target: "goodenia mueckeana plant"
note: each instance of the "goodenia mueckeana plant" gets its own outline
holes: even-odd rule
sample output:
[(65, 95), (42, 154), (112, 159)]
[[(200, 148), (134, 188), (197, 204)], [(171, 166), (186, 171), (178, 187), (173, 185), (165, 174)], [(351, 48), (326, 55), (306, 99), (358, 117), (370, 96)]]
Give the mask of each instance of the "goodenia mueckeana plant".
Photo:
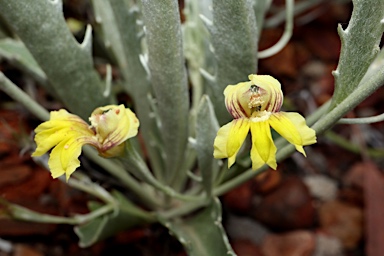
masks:
[[(79, 245), (85, 247), (127, 228), (158, 222), (167, 227), (185, 248), (189, 255), (204, 256), (216, 253), (234, 255), (221, 222), (221, 205), (217, 197), (271, 167), (275, 168), (280, 161), (290, 156), (296, 149), (304, 154), (303, 146), (310, 146), (325, 131), (334, 125), (349, 111), (372, 93), (384, 83), (383, 51), (379, 52), (379, 42), (384, 30), (384, 2), (355, 0), (351, 19), (346, 29), (338, 28), (342, 44), (339, 65), (334, 73), (336, 86), (332, 102), (320, 107), (305, 119), (297, 113), (287, 113), (280, 111), (283, 98), (279, 82), (274, 78), (257, 73), (258, 58), (266, 53), (258, 51), (258, 42), (271, 1), (185, 0), (184, 21), (180, 21), (180, 7), (177, 0), (152, 1), (114, 0), (91, 0), (96, 23), (87, 27), (83, 43), (78, 43), (70, 32), (63, 17), (61, 0), (28, 1), (24, 0), (0, 1), (0, 15), (14, 33), (15, 37), (0, 39), (0, 56), (9, 60), (39, 83), (68, 109), (48, 112), (0, 72), (0, 88), (23, 105), (44, 122), (36, 129), (37, 155), (41, 155), (53, 147), (48, 161), (43, 158), (34, 158), (49, 169), (55, 177), (66, 174), (67, 179), (59, 177), (70, 186), (86, 192), (98, 200), (89, 204), (90, 213), (64, 217), (41, 214), (1, 200), (9, 215), (17, 219), (38, 222), (72, 224), (80, 239)], [(78, 157), (81, 151), (121, 183), (122, 191), (107, 191), (82, 173)], [(92, 49), (92, 30), (108, 54), (106, 61), (120, 70), (120, 81), (111, 81), (110, 76), (104, 82), (93, 68)], [(272, 53), (283, 46), (291, 34), (293, 15), (296, 11), (291, 0), (287, 0), (285, 33)], [(133, 100), (132, 112), (123, 105), (117, 106), (115, 91), (124, 90)], [(249, 154), (253, 163), (252, 168), (237, 172), (235, 158)], [(252, 146), (250, 151), (240, 149), (250, 131), (252, 138)], [(271, 127), (283, 136), (274, 141), (270, 135)], [(125, 195), (128, 191), (138, 197), (138, 203), (133, 203)], [(282, 15), (278, 13), (268, 19), (268, 27)], [(143, 142), (143, 148), (137, 145), (137, 132)], [(376, 118), (353, 121), (382, 120), (380, 116)], [(304, 6), (312, 6), (298, 3), (301, 12)], [(84, 145), (91, 144), (97, 151)]]

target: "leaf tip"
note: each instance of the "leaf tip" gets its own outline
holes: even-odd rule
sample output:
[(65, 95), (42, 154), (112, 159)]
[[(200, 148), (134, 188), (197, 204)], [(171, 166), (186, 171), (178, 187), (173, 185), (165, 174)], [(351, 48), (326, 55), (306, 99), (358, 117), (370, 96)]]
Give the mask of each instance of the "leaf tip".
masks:
[(199, 16), (200, 18), (208, 29), (210, 29), (213, 25), (213, 21), (206, 17), (205, 15), (201, 14)]
[(346, 35), (348, 32), (348, 26), (345, 30), (343, 29), (341, 24), (338, 24), (337, 31), (341, 39), (343, 40), (343, 39)]
[(81, 44), (81, 48), (85, 50), (90, 53), (91, 53), (92, 49), (92, 26), (88, 24), (86, 28), (85, 35), (82, 43)]
[(215, 76), (211, 74), (207, 71), (204, 69), (200, 68), (199, 70), (201, 75), (207, 80), (211, 82), (216, 82), (216, 80)]

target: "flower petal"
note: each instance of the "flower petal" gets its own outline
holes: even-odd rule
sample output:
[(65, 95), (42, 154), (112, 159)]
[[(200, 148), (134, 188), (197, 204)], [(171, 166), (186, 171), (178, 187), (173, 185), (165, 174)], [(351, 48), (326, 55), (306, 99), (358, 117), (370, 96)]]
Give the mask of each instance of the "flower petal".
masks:
[(252, 122), (251, 123), (252, 147), (251, 151), (252, 169), (256, 170), (265, 164), (269, 165), (271, 168), (276, 169), (277, 166), (275, 157), (276, 151), (276, 147), (273, 142), (269, 125), (268, 120), (264, 120), (266, 121)]
[(242, 82), (235, 85), (228, 85), (224, 91), (225, 99), (225, 104), (228, 111), (235, 119), (240, 118), (246, 117), (250, 117), (251, 113), (251, 110), (248, 105), (249, 103), (249, 99), (250, 95), (249, 94), (250, 88), (252, 84), (251, 82)]
[(214, 141), (214, 158), (218, 159), (227, 158), (228, 158), (227, 148), (227, 144), (229, 136), (229, 133), (233, 125), (233, 121), (223, 126), (218, 130), (217, 135)]
[(53, 178), (56, 178), (64, 174), (66, 175), (66, 179), (68, 180), (70, 176), (80, 165), (78, 158), (81, 153), (82, 146), (86, 143), (85, 140), (74, 138), (70, 138), (66, 140), (62, 140), (52, 151), (48, 163)]
[(249, 131), (250, 121), (245, 118), (239, 118), (241, 119), (236, 119), (220, 128), (214, 143), (214, 158), (228, 158), (228, 168), (230, 168), (234, 163), (236, 159), (236, 156), (242, 145)]
[(239, 119), (233, 120), (233, 125), (229, 133), (229, 136), (227, 144), (227, 150), (229, 158), (228, 159), (228, 168), (230, 168), (234, 163), (236, 159), (237, 154), (241, 147), (246, 137), (249, 132), (250, 127), (250, 123), (249, 119), (245, 118), (241, 118)]
[(273, 129), (277, 132), (289, 142), (295, 146), (297, 151), (301, 152), (304, 156), (306, 155), (303, 146), (312, 144), (316, 143), (316, 135), (315, 131), (307, 126), (304, 117), (297, 113), (291, 112), (278, 112), (280, 113), (275, 113), (270, 116), (269, 122)]
[(53, 177), (54, 179), (64, 174), (66, 174), (67, 181), (70, 176), (80, 164), (78, 158), (81, 152), (81, 149), (84, 144), (90, 144), (98, 148), (98, 141), (97, 141), (93, 131), (89, 128), (88, 124), (79, 117), (69, 113), (65, 110), (60, 110), (58, 111), (52, 111), (50, 115), (50, 120), (39, 125), (35, 130), (36, 133), (35, 140), (38, 146), (32, 156), (40, 156), (44, 154), (53, 147), (48, 163)]
[(93, 135), (92, 131), (88, 128), (88, 124), (79, 117), (75, 115), (69, 113), (65, 110), (62, 109), (58, 111), (52, 111), (50, 115), (50, 120), (42, 123), (35, 130), (36, 134), (35, 139), (37, 146), (35, 151), (31, 156), (40, 156), (44, 154), (64, 139), (68, 137), (78, 137), (87, 136), (92, 137)]

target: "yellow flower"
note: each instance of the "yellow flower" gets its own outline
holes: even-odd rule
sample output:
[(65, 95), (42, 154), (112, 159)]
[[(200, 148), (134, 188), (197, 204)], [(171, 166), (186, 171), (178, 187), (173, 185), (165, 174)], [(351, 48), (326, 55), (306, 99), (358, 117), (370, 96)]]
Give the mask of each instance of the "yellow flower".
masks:
[(124, 142), (129, 138), (136, 136), (138, 132), (139, 122), (135, 115), (130, 109), (126, 109), (123, 105), (111, 105), (103, 107), (97, 108), (92, 114), (90, 118), (91, 126), (79, 117), (69, 113), (65, 110), (53, 111), (50, 114), (50, 120), (39, 125), (35, 130), (36, 134), (35, 139), (37, 147), (32, 156), (41, 156), (52, 148), (48, 163), (53, 179), (65, 174), (67, 181), (70, 176), (80, 165), (78, 158), (81, 153), (82, 146), (86, 144), (94, 146), (99, 152), (99, 154), (105, 157), (111, 157), (121, 155), (124, 149)]
[(280, 84), (277, 80), (270, 76), (266, 75), (249, 75), (250, 81), (238, 83), (237, 85), (228, 85), (224, 92), (226, 108), (233, 117), (234, 120), (220, 128), (214, 143), (214, 157), (219, 159), (224, 158), (228, 158), (228, 169), (232, 166), (236, 160), (236, 156), (249, 132), (251, 132), (252, 142), (251, 155), (252, 165), (252, 169), (256, 170), (265, 164), (269, 165), (271, 168), (276, 169), (277, 165), (275, 156), (276, 152), (276, 147), (272, 139), (270, 126), (289, 142), (295, 146), (297, 151), (301, 152), (305, 156), (304, 146), (316, 143), (316, 136), (315, 131), (307, 126), (304, 118), (298, 113), (279, 112), (283, 102), (283, 95)]

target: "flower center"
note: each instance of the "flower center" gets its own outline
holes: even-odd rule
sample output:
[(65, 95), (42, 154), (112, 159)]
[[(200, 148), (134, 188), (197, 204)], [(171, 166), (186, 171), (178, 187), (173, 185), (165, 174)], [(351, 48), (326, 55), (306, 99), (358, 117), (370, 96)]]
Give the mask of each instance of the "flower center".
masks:
[(268, 120), (271, 114), (271, 112), (264, 110), (262, 111), (257, 111), (253, 112), (251, 117), (250, 118), (251, 121), (254, 122), (260, 122)]
[(262, 106), (264, 102), (261, 92), (259, 87), (255, 85), (251, 85), (250, 90), (250, 98), (248, 103), (248, 107), (251, 111), (251, 113), (252, 117), (254, 114), (252, 113), (261, 111)]

